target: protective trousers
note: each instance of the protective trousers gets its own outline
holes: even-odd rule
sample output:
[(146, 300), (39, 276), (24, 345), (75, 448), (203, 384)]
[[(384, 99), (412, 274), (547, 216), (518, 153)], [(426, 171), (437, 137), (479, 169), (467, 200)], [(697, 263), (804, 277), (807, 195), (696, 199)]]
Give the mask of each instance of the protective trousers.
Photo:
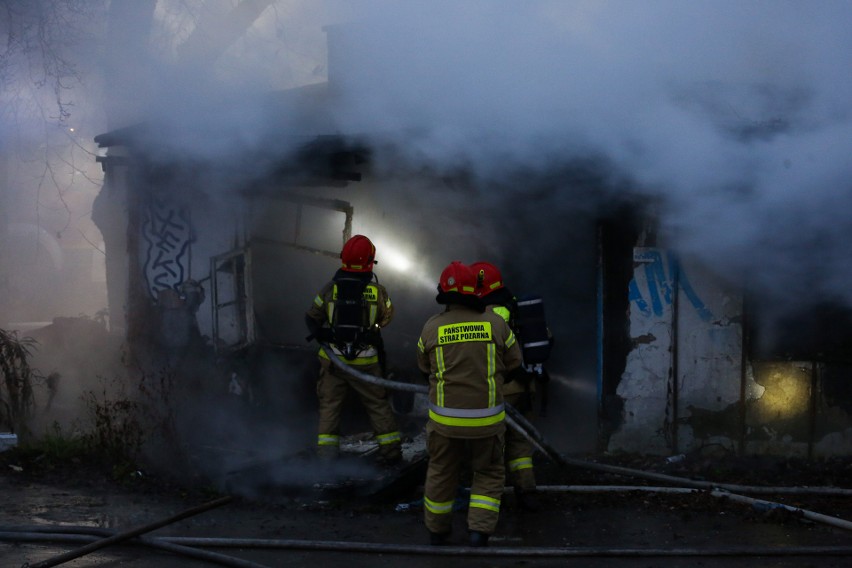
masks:
[(459, 487), (463, 465), (468, 464), (472, 472), (472, 479), (467, 522), (469, 530), (493, 535), (497, 525), (505, 480), (505, 472), (503, 448), (504, 434), (472, 439), (449, 438), (431, 430), (427, 423), (427, 449), (429, 458), (424, 491), (425, 526), (431, 533), (447, 533), (451, 532), (453, 506)]
[[(341, 416), (345, 400), (350, 387), (355, 390), (365, 408), (379, 447), (380, 460), (391, 462), (401, 459), (401, 438), (396, 419), (391, 406), (387, 390), (380, 386), (367, 383), (344, 372), (325, 359), (320, 359), (321, 368), (317, 388), (319, 407), (318, 440), (318, 456), (323, 457), (335, 457), (339, 454)], [(362, 372), (380, 377), (380, 365), (372, 364), (357, 368)]]
[[(536, 484), (533, 466), (533, 457), (534, 449), (532, 445), (523, 435), (512, 429), (507, 429), (505, 453), (509, 480), (512, 486), (523, 491), (532, 491), (536, 489)], [(527, 420), (531, 421), (535, 416), (529, 396), (526, 392), (504, 395), (505, 402), (518, 409)]]

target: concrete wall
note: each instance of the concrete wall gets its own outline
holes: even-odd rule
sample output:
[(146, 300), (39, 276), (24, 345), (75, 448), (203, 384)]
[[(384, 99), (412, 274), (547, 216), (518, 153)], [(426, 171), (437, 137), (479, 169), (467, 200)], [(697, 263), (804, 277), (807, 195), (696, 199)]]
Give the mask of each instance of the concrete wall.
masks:
[[(716, 446), (732, 451), (736, 449), (741, 429), (740, 401), (743, 385), (743, 359), (742, 296), (710, 270), (687, 260), (680, 260), (678, 273), (677, 372), (679, 382), (677, 386), (677, 451), (685, 452)], [(755, 390), (751, 381), (747, 379), (745, 386), (746, 399), (752, 397)]]
[(666, 455), (684, 452), (717, 451), (804, 457), (823, 457), (852, 454), (852, 405), (849, 401), (852, 365), (827, 362), (749, 360), (743, 353), (743, 300), (735, 284), (723, 280), (711, 270), (688, 260), (678, 262), (663, 248), (635, 248), (634, 253), (634, 273), (628, 291), (630, 298), (629, 323), (632, 346), (616, 393), (624, 403), (622, 421), (609, 440), (607, 450)]

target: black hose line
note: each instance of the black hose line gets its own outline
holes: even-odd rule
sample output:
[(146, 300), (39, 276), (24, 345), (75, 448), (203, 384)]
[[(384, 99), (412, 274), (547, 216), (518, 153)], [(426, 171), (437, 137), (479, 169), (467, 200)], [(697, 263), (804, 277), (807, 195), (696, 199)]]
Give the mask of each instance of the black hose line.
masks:
[[(117, 534), (114, 530), (84, 526), (72, 526), (50, 527), (42, 526), (8, 527), (0, 527), (0, 540), (6, 540), (14, 542), (55, 542), (87, 544), (96, 542), (101, 538)], [(172, 543), (157, 537), (144, 537), (140, 536), (126, 542), (130, 544), (143, 544), (151, 548), (165, 551), (191, 558), (202, 560), (231, 568), (271, 568), (265, 565), (215, 552), (184, 545)]]
[[(187, 547), (234, 548), (248, 549), (299, 550), (380, 554), (442, 556), (551, 558), (566, 557), (709, 557), (802, 556), (852, 556), (852, 546), (731, 546), (706, 549), (685, 547), (675, 548), (562, 547), (499, 547), (477, 548), (465, 546), (440, 546), (393, 544), (361, 542), (327, 541), (283, 539), (230, 538), (179, 537), (159, 537), (158, 540)], [(76, 534), (16, 532), (0, 532), (0, 540), (10, 540), (16, 542), (88, 542), (98, 537)], [(134, 539), (124, 542), (135, 543)]]
[(31, 565), (27, 564), (27, 568), (47, 568), (61, 564), (80, 557), (110, 545), (118, 543), (157, 529), (189, 517), (223, 505), (231, 502), (233, 498), (229, 496), (225, 496), (181, 512), (168, 518), (119, 533), (114, 533), (107, 537), (98, 539), (77, 549), (49, 558)]
[(430, 388), (426, 385), (393, 381), (380, 377), (366, 373), (346, 364), (342, 361), (328, 344), (320, 343), (319, 344), (332, 363), (348, 374), (364, 382), (395, 390), (427, 394)]

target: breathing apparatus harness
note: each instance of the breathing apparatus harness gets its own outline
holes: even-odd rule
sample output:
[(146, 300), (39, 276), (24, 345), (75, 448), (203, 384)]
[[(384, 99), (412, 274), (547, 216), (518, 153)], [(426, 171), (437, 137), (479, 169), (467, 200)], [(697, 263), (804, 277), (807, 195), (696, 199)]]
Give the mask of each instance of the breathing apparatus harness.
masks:
[(530, 382), (535, 380), (539, 394), (540, 406), (540, 414), (545, 417), (548, 404), (548, 397), (547, 388), (550, 378), (544, 365), (549, 358), (553, 343), (553, 339), (547, 326), (542, 298), (537, 295), (526, 295), (518, 298), (513, 297), (510, 305), (511, 319), (510, 324), (517, 338), (523, 356), (524, 382), (528, 395), (531, 402)]
[(374, 281), (378, 284), (378, 278), (371, 272), (358, 273), (339, 270), (333, 278), (334, 285), (333, 294), (335, 305), (330, 324), (333, 336), (333, 343), (341, 352), (346, 359), (354, 359), (362, 349), (371, 346), (377, 348), (383, 369), (385, 365), (383, 341), (378, 327), (370, 317), (370, 300), (377, 302), (378, 288), (370, 285)]

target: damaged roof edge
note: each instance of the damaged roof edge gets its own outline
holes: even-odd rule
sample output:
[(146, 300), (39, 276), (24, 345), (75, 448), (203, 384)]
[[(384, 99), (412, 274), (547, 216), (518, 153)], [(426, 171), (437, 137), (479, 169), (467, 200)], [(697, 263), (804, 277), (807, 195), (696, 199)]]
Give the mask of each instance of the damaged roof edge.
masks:
[(120, 128), (97, 135), (94, 138), (95, 143), (101, 148), (106, 148), (116, 146), (127, 145), (131, 141), (140, 137), (148, 128), (145, 123), (139, 123), (129, 126)]
[[(294, 180), (303, 185), (345, 186), (350, 182), (361, 182), (363, 169), (371, 160), (371, 148), (362, 137), (346, 136), (338, 134), (318, 134), (286, 137), (286, 144), (276, 148), (267, 148), (266, 152), (257, 155), (258, 163), (263, 163), (274, 178)], [(100, 148), (128, 147), (131, 155), (97, 156), (95, 160), (105, 168), (107, 163), (120, 166), (140, 159), (143, 163), (150, 157), (145, 150), (145, 141), (151, 141), (152, 126), (145, 122), (100, 134), (94, 138)], [(257, 186), (247, 191), (262, 193)], [(131, 157), (135, 148), (137, 156)], [(182, 160), (175, 158), (174, 163)], [(284, 140), (279, 138), (279, 144)]]

